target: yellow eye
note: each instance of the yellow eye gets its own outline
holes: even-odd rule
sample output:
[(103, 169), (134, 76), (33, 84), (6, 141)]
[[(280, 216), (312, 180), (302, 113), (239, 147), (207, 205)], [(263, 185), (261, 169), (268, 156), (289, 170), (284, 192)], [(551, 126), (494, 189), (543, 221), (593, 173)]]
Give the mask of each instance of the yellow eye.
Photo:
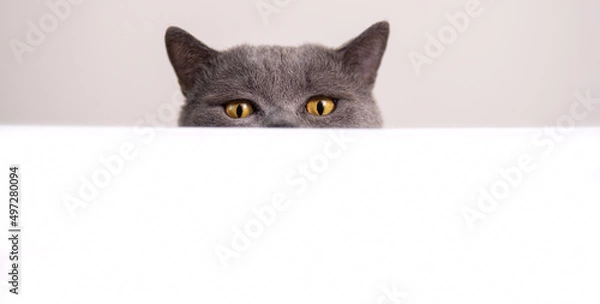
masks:
[(320, 116), (324, 116), (330, 114), (334, 110), (336, 105), (333, 99), (325, 97), (320, 97), (316, 98), (311, 98), (306, 105), (308, 112), (314, 115)]
[(237, 102), (232, 102), (228, 103), (225, 107), (226, 114), (230, 117), (236, 119), (245, 118), (252, 114), (254, 111), (250, 103), (241, 101), (235, 101)]

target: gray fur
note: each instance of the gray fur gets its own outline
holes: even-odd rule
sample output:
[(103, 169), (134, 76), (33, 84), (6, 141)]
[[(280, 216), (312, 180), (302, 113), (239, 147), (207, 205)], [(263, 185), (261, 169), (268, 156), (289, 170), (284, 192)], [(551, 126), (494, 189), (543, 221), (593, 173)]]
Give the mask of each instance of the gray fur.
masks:
[[(186, 102), (181, 111), (179, 122), (180, 126), (255, 127), (349, 128), (376, 128), (382, 125), (381, 115), (372, 95), (378, 69), (385, 50), (389, 34), (388, 22), (381, 22), (372, 26), (356, 38), (336, 50), (318, 45), (308, 44), (297, 47), (267, 46), (253, 46), (243, 45), (223, 51), (213, 50), (183, 30), (172, 27), (168, 29), (165, 38), (168, 54), (179, 80)], [(330, 115), (316, 116), (306, 112), (306, 102), (314, 96), (326, 96), (336, 100), (336, 108)], [(241, 119), (230, 118), (225, 112), (224, 105), (233, 100), (246, 100), (251, 102), (255, 110), (252, 115)]]

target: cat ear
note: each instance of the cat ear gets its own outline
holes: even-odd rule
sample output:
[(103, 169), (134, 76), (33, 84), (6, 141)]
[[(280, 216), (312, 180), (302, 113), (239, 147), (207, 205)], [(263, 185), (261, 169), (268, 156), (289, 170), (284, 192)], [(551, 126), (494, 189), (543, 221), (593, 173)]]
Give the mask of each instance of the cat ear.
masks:
[(177, 27), (169, 27), (166, 32), (165, 37), (165, 42), (168, 55), (171, 63), (179, 80), (179, 82), (183, 91), (190, 89), (194, 84), (197, 76), (197, 72), (200, 67), (209, 63), (211, 59), (219, 53), (210, 48), (195, 38), (187, 32)]
[(371, 26), (360, 35), (347, 43), (338, 50), (342, 55), (344, 65), (349, 68), (368, 84), (374, 84), (380, 64), (387, 45), (390, 30), (388, 22), (382, 21)]

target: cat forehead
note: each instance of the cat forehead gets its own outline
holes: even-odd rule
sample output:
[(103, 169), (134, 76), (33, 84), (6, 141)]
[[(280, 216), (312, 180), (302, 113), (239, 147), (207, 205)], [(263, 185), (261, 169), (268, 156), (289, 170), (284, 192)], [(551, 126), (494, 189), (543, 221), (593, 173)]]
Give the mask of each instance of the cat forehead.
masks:
[(258, 69), (274, 69), (284, 67), (295, 67), (299, 68), (303, 67), (308, 68), (329, 65), (337, 61), (336, 53), (332, 50), (322, 46), (308, 44), (296, 47), (274, 46), (256, 46), (244, 45), (232, 48), (226, 51), (222, 52), (222, 59), (231, 63)]
[(220, 52), (202, 78), (202, 84), (196, 87), (200, 95), (208, 94), (233, 95), (245, 96), (249, 98), (259, 96), (264, 100), (289, 100), (295, 95), (325, 94), (327, 92), (349, 92), (349, 78), (343, 71), (343, 66), (335, 51), (318, 45), (304, 45), (296, 47), (272, 46), (255, 46), (243, 45)]

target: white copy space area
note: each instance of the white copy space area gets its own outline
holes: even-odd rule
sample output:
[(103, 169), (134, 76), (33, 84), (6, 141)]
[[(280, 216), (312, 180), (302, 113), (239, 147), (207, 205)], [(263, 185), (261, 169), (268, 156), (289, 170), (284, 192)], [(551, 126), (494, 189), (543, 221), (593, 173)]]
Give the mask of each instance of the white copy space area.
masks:
[(0, 222), (7, 236), (0, 241), (1, 303), (106, 303), (113, 300), (190, 303), (342, 303), (346, 304), (403, 303), (600, 303), (600, 266), (600, 127), (567, 130), (539, 129), (308, 130), (214, 129), (169, 129), (2, 127), (0, 131), (0, 164), (2, 197), (8, 198), (9, 168), (19, 166), (19, 296), (10, 292), (12, 271), (9, 210), (3, 206)]

